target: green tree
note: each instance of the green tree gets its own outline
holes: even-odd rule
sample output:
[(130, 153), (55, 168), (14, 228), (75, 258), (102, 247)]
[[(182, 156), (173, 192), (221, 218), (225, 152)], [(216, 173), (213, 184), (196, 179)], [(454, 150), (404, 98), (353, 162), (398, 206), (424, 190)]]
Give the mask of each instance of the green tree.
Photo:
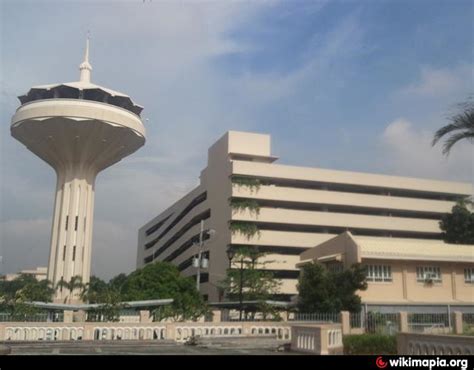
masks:
[(114, 277), (109, 281), (108, 285), (114, 290), (121, 293), (122, 292), (124, 287), (127, 280), (127, 275), (124, 273), (120, 273), (120, 274)]
[(81, 294), (81, 299), (89, 303), (103, 303), (105, 298), (106, 293), (110, 287), (106, 282), (95, 276), (91, 276), (90, 280), (83, 288)]
[(277, 294), (281, 283), (276, 279), (271, 271), (265, 270), (265, 266), (273, 261), (263, 261), (265, 254), (252, 247), (241, 247), (233, 250), (234, 255), (232, 256), (233, 268), (228, 268), (226, 277), (220, 284), (229, 300), (236, 301), (240, 303), (246, 301), (257, 301), (257, 306), (253, 308), (247, 308), (245, 314), (243, 305), (239, 309), (240, 313), (239, 318), (250, 316), (253, 317), (257, 311), (262, 313), (266, 317), (279, 317), (278, 312), (264, 301), (271, 299), (274, 294)]
[(51, 281), (45, 280), (39, 281), (30, 275), (23, 274), (11, 281), (0, 281), (0, 311), (9, 313), (18, 319), (20, 319), (25, 315), (41, 312), (42, 311), (27, 304), (27, 302), (37, 301), (46, 302), (51, 302), (54, 291), (51, 285)]
[(160, 320), (171, 317), (178, 321), (182, 321), (192, 319), (196, 319), (204, 314), (208, 313), (208, 308), (199, 292), (196, 289), (194, 279), (187, 277), (183, 277), (176, 266), (167, 262), (155, 262), (131, 273), (122, 287), (124, 300), (140, 300), (163, 299), (171, 298), (174, 300), (171, 305), (163, 306), (156, 310), (156, 314)]
[(444, 215), (440, 222), (440, 227), (443, 232), (443, 238), (445, 242), (457, 244), (474, 244), (474, 213), (469, 210), (467, 206), (469, 202), (464, 200), (458, 202), (452, 209), (451, 213)]
[(451, 116), (449, 119), (449, 124), (439, 129), (435, 134), (432, 143), (433, 146), (443, 138), (445, 138), (443, 149), (443, 154), (449, 155), (450, 151), (455, 144), (461, 140), (466, 139), (472, 143), (474, 139), (474, 101), (471, 97), (467, 102), (458, 105), (459, 111)]
[[(82, 299), (90, 303), (99, 303), (103, 305), (98, 308), (93, 310), (89, 310), (88, 314), (88, 318), (91, 319), (95, 316), (103, 316), (106, 321), (119, 321), (120, 312), (123, 307), (122, 303), (123, 298), (118, 285), (114, 281), (115, 278), (108, 283), (93, 275), (90, 280), (83, 289), (81, 296)], [(127, 278), (125, 274), (120, 274), (120, 279), (122, 279), (122, 275), (126, 279)]]
[(86, 284), (84, 284), (81, 276), (75, 275), (77, 276), (72, 276), (70, 280), (68, 281), (61, 279), (57, 284), (56, 289), (61, 291), (66, 288), (68, 293), (64, 299), (64, 303), (70, 303), (75, 293), (75, 291), (79, 291), (79, 296), (81, 296)]
[(316, 262), (305, 264), (302, 269), (297, 287), (299, 294), (298, 309), (302, 312), (339, 312), (342, 310), (347, 310), (353, 312), (359, 312), (361, 307), (361, 299), (356, 293), (357, 290), (365, 290), (367, 287), (365, 269), (359, 264), (355, 264), (348, 269), (338, 272), (329, 270), (321, 264)]

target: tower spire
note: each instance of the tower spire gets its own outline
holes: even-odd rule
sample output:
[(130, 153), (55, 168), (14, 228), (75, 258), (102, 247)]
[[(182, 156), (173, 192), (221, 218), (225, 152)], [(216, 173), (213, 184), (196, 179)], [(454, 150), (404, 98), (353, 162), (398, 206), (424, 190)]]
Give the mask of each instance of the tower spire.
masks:
[(80, 73), (80, 82), (86, 82), (86, 83), (90, 82), (91, 78), (91, 74), (92, 68), (91, 64), (89, 62), (89, 41), (90, 39), (89, 32), (86, 41), (86, 47), (85, 51), (84, 60), (80, 65), (79, 67)]

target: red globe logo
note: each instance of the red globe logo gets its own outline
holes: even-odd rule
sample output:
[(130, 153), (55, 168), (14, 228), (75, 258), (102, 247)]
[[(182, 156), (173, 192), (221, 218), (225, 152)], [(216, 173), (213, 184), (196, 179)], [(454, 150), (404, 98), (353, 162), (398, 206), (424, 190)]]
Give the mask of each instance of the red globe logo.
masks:
[(378, 358), (377, 356), (376, 362), (376, 366), (381, 369), (386, 368), (388, 364), (387, 361), (386, 363), (380, 355)]

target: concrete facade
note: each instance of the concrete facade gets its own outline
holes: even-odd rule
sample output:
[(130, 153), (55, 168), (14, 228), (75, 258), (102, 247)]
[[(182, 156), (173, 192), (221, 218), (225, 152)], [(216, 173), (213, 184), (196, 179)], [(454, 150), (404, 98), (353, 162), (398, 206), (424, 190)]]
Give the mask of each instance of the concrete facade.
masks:
[[(138, 234), (137, 269), (154, 261), (168, 261), (177, 265), (184, 275), (196, 276), (196, 269), (192, 267), (191, 260), (198, 250), (194, 243), (198, 240), (200, 220), (204, 220), (206, 229), (214, 229), (218, 232), (205, 243), (204, 249), (209, 255), (209, 268), (201, 278), (201, 291), (213, 302), (223, 298), (217, 286), (224, 277), (229, 264), (226, 253), (227, 247), (258, 246), (259, 250), (266, 253), (265, 259), (273, 262), (264, 267), (274, 271), (275, 276), (282, 282), (279, 299), (288, 299), (296, 293), (299, 254), (348, 230), (358, 235), (400, 238), (419, 241), (442, 238), (438, 223), (443, 214), (448, 213), (458, 199), (471, 195), (473, 191), (471, 184), (292, 166), (273, 163), (278, 159), (271, 155), (270, 135), (229, 131), (208, 149), (208, 165), (201, 173), (199, 185), (182, 198), (141, 227)], [(247, 236), (239, 231), (232, 232), (229, 224), (257, 225), (258, 233)], [(229, 203), (231, 199), (239, 201), (254, 201), (258, 203), (258, 209), (232, 207)]]
[[(31, 87), (28, 93), (19, 97), (22, 104), (16, 111), (11, 122), (11, 135), (26, 146), (31, 151), (54, 168), (57, 175), (57, 180), (48, 269), (48, 278), (55, 288), (61, 280), (68, 282), (75, 276), (81, 277), (84, 284), (89, 281), (90, 273), (95, 180), (98, 173), (134, 152), (145, 143), (145, 130), (140, 117), (141, 107), (137, 105), (126, 95), (91, 83), (90, 76), (92, 68), (89, 62), (89, 43), (87, 43), (85, 58), (80, 67), (80, 80), (76, 82)], [(64, 288), (56, 290), (54, 301), (59, 302), (66, 300), (74, 302), (79, 300), (78, 292), (70, 292)]]
[(368, 289), (357, 293), (364, 303), (370, 305), (412, 305), (421, 304), (444, 305), (472, 305), (474, 301), (474, 267), (474, 246), (470, 245), (449, 244), (436, 240), (409, 240), (398, 238), (381, 238), (354, 236), (348, 231), (300, 254), (299, 268), (310, 261), (317, 261), (327, 265), (341, 264), (345, 268), (355, 263), (359, 263), (372, 268), (367, 277)]
[(7, 274), (2, 278), (7, 281), (11, 281), (17, 278), (21, 275), (30, 275), (32, 276), (39, 281), (44, 280), (47, 278), (47, 268), (45, 267), (37, 267), (36, 269), (32, 270), (22, 270), (17, 273), (11, 274)]

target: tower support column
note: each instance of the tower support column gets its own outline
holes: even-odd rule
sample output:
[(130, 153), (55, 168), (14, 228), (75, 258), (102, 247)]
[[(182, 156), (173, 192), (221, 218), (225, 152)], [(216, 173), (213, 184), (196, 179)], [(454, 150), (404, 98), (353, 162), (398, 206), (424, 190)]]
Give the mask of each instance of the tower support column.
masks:
[(80, 303), (79, 290), (71, 292), (64, 287), (56, 290), (58, 283), (62, 280), (69, 282), (73, 276), (80, 276), (83, 283), (89, 283), (94, 199), (94, 187), (96, 172), (93, 168), (79, 164), (65, 166), (57, 169), (57, 180), (56, 195), (52, 228), (51, 247), (48, 268), (48, 279), (52, 282), (55, 289), (54, 302)]

